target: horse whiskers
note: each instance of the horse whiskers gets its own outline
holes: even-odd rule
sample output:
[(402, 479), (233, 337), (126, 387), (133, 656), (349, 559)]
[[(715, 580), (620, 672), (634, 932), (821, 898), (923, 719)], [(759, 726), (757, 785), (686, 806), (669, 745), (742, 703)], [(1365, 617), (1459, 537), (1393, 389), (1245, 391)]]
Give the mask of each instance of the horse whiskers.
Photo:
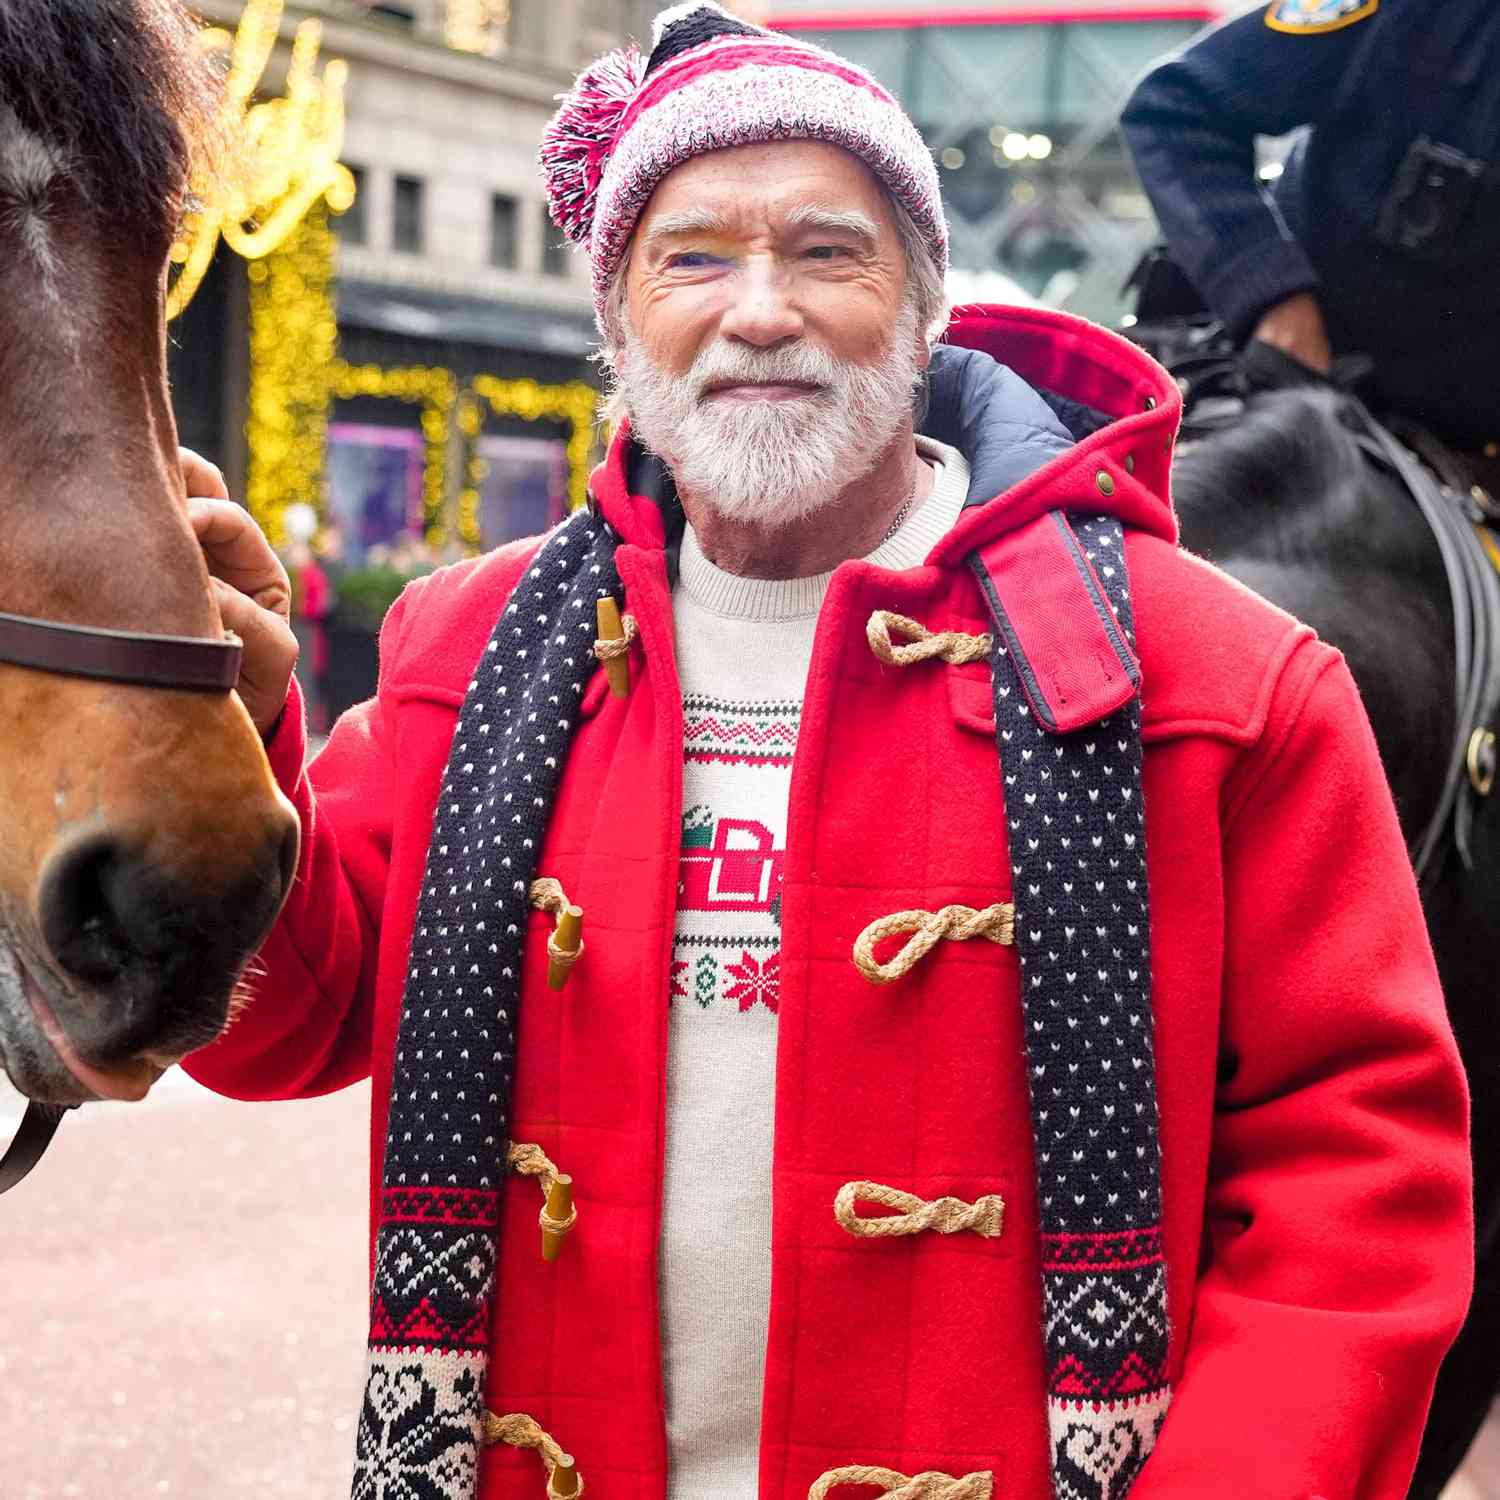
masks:
[(255, 999), (255, 991), (252, 979), (265, 978), (265, 970), (261, 969), (253, 977), (248, 971), (242, 975), (230, 992), (224, 1026), (226, 1031)]

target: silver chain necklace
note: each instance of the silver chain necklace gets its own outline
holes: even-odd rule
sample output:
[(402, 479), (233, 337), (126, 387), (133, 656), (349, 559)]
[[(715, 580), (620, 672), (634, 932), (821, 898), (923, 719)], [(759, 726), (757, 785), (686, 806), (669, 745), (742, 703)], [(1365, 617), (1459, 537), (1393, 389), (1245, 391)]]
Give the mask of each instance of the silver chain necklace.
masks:
[[(913, 490), (896, 513), (890, 525), (877, 545), (882, 546), (891, 539), (906, 521), (921, 491), (924, 474), (919, 472), (917, 481)], [(921, 466), (925, 469), (925, 463)]]

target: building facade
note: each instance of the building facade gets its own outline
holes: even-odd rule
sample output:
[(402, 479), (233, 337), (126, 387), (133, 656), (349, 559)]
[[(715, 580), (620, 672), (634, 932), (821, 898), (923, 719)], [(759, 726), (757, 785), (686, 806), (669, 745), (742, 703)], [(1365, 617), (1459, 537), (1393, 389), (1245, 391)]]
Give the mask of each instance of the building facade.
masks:
[[(184, 441), (212, 453), (279, 542), (284, 506), (302, 501), (315, 509), (349, 567), (415, 538), (441, 556), (540, 530), (579, 496), (593, 455), (595, 394), (587, 268), (548, 221), (535, 157), (543, 128), (579, 68), (597, 53), (649, 28), (650, 0), (392, 0), (392, 4), (336, 0), (323, 6), (286, 5), (258, 93), (273, 99), (285, 92), (294, 39), (309, 19), (319, 22), (321, 60), (346, 63), (342, 160), (354, 177), (353, 202), (338, 215), (319, 202), (283, 250), (248, 264), (221, 247), (198, 293), (174, 328), (174, 385)], [(244, 15), (244, 0), (200, 0), (202, 19), (232, 32)]]

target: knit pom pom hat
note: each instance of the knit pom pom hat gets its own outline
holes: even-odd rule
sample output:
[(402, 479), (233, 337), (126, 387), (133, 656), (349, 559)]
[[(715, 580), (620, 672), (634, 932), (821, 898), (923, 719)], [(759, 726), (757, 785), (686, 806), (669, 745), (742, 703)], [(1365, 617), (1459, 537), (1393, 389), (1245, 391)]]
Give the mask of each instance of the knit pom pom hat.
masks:
[(582, 74), (545, 131), (540, 154), (553, 222), (574, 242), (592, 252), (594, 304), (602, 325), (605, 301), (641, 213), (660, 179), (686, 160), (711, 151), (771, 141), (809, 139), (838, 145), (863, 160), (910, 216), (940, 276), (947, 272), (947, 230), (935, 165), (915, 126), (892, 96), (866, 72), (823, 49), (740, 21), (709, 0), (689, 0), (657, 15), (649, 59), (631, 47), (605, 55)]

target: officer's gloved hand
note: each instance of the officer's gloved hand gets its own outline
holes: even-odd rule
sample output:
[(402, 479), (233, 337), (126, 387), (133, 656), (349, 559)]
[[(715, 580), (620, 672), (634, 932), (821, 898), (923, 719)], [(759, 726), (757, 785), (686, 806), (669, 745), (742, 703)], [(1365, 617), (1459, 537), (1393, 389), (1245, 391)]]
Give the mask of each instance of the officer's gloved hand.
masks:
[(1250, 387), (1257, 389), (1285, 389), (1303, 386), (1323, 386), (1330, 383), (1330, 377), (1271, 344), (1258, 339), (1252, 339), (1246, 346), (1240, 358), (1240, 369)]
[(1241, 353), (1239, 364), (1241, 373), (1250, 389), (1283, 389), (1312, 386), (1332, 387), (1344, 391), (1357, 391), (1374, 371), (1375, 363), (1370, 356), (1358, 353), (1337, 356), (1326, 374), (1307, 366), (1285, 351), (1253, 338)]

